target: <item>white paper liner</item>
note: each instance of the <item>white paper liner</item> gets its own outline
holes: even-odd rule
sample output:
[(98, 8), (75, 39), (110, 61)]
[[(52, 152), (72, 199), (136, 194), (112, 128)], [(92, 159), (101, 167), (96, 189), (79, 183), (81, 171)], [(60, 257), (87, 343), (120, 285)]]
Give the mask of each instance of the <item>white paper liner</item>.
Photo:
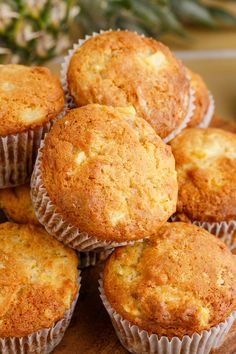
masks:
[(91, 251), (95, 249), (108, 249), (134, 243), (134, 241), (124, 242), (119, 243), (117, 242), (101, 240), (97, 239), (96, 237), (80, 231), (77, 227), (66, 221), (58, 211), (56, 207), (52, 202), (43, 183), (42, 177), (40, 169), (42, 150), (44, 145), (44, 141), (42, 141), (41, 146), (39, 150), (34, 169), (31, 180), (31, 198), (33, 203), (36, 216), (40, 223), (44, 226), (48, 233), (55, 237), (66, 245), (79, 251)]
[(208, 91), (209, 97), (210, 102), (209, 105), (208, 109), (205, 115), (200, 123), (197, 127), (202, 128), (207, 128), (210, 124), (214, 114), (215, 108), (215, 103), (214, 98), (210, 91)]
[[(69, 50), (67, 56), (64, 57), (64, 60), (61, 66), (61, 82), (64, 90), (66, 103), (67, 108), (71, 109), (77, 107), (76, 103), (74, 102), (73, 98), (70, 94), (68, 85), (67, 80), (67, 74), (69, 65), (72, 57), (78, 48), (82, 46), (87, 40), (91, 38), (106, 32), (111, 32), (112, 30), (105, 31), (101, 30), (100, 32), (95, 32), (94, 31), (92, 35), (86, 35), (84, 39), (79, 39), (78, 43), (74, 44), (72, 49)], [(182, 122), (179, 127), (178, 127), (171, 133), (166, 137), (162, 140), (166, 143), (167, 143), (180, 133), (184, 128), (186, 128), (194, 113), (195, 107), (194, 103), (195, 99), (195, 91), (192, 89), (190, 89), (188, 112), (186, 116)], [(189, 76), (188, 78), (190, 80), (191, 80)]]
[[(236, 248), (236, 221), (234, 220), (218, 222), (205, 222), (197, 221), (191, 221), (191, 223), (195, 225), (203, 228), (220, 239), (222, 241), (232, 250)], [(169, 219), (173, 222), (178, 221), (176, 222), (180, 221), (180, 220), (177, 215), (174, 215)]]
[(4, 137), (0, 137), (0, 189), (4, 188), (13, 187), (19, 185), (24, 184), (29, 181), (32, 173), (38, 150), (40, 146), (41, 141), (44, 137), (47, 132), (49, 132), (52, 126), (56, 121), (64, 116), (66, 110), (63, 110), (57, 117), (51, 120), (45, 124), (43, 126), (20, 133), (11, 135), (8, 135)]
[(108, 258), (111, 253), (112, 253), (113, 249), (105, 249), (100, 251), (78, 252), (79, 264), (79, 268), (82, 269), (91, 266), (95, 266), (97, 263), (102, 262)]
[(190, 93), (189, 97), (190, 97), (189, 101), (188, 112), (185, 118), (182, 122), (179, 127), (178, 127), (165, 138), (162, 140), (166, 143), (170, 142), (173, 139), (178, 135), (180, 134), (183, 129), (185, 129), (193, 116), (195, 109), (195, 91), (192, 89), (190, 89)]
[[(30, 335), (22, 337), (18, 337), (0, 338), (0, 353), (7, 354), (46, 354), (51, 353), (56, 346), (60, 343), (70, 322), (78, 299), (79, 293), (79, 289), (75, 299), (72, 304), (69, 310), (66, 311), (63, 318), (55, 323), (51, 328), (45, 328), (36, 332), (35, 332)], [(78, 281), (80, 287), (81, 278), (79, 277)]]
[(110, 317), (117, 335), (122, 345), (130, 352), (136, 354), (209, 354), (212, 350), (220, 347), (224, 343), (225, 338), (232, 326), (236, 317), (236, 312), (234, 312), (223, 322), (207, 331), (206, 329), (199, 334), (195, 332), (191, 337), (186, 335), (181, 339), (174, 337), (171, 340), (164, 336), (159, 337), (155, 334), (150, 335), (147, 331), (139, 329), (137, 326), (128, 321), (123, 319), (111, 306), (107, 299), (104, 291), (102, 278), (99, 282), (99, 286), (100, 296), (105, 307)]

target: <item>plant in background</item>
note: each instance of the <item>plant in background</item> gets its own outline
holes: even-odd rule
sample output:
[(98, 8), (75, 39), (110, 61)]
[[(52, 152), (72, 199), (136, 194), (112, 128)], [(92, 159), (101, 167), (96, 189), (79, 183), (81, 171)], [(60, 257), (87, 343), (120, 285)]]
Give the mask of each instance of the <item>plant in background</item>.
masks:
[(134, 30), (148, 35), (157, 36), (165, 32), (170, 32), (179, 35), (186, 35), (185, 24), (198, 25), (213, 28), (218, 28), (222, 26), (231, 26), (236, 24), (236, 17), (225, 10), (221, 7), (211, 5), (205, 1), (197, 0), (79, 0), (80, 6), (79, 23), (85, 33), (101, 29), (116, 28), (124, 28)]
[(77, 22), (83, 35), (100, 29), (121, 28), (134, 30), (148, 35), (157, 36), (165, 32), (169, 32), (179, 35), (186, 35), (185, 24), (206, 26), (214, 28), (224, 25), (236, 25), (236, 17), (220, 7), (213, 6), (201, 0), (7, 0), (0, 0), (0, 62), (40, 63), (60, 54), (70, 46), (69, 30), (72, 23)]
[(79, 10), (78, 2), (71, 0), (7, 0), (0, 0), (0, 62), (11, 62), (16, 63), (20, 62), (27, 63), (40, 63), (53, 57), (59, 54), (70, 45), (69, 29), (70, 25), (78, 14)]

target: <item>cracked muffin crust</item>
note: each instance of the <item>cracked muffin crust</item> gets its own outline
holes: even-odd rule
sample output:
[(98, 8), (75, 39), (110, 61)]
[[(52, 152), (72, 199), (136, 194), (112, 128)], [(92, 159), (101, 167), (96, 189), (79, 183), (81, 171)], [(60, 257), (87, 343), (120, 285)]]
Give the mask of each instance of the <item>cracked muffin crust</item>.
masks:
[(42, 67), (29, 67), (21, 65), (10, 64), (8, 65), (0, 65), (0, 117), (1, 121), (0, 130), (0, 136), (4, 136), (21, 132), (39, 127), (56, 117), (64, 108), (64, 94), (60, 82), (57, 77), (52, 74), (49, 69)]
[(102, 240), (120, 242), (144, 238), (152, 235), (175, 211), (177, 195), (177, 183), (174, 159), (170, 147), (163, 143), (146, 121), (138, 117), (132, 107), (116, 108), (98, 105), (89, 105), (72, 110), (62, 119), (56, 123), (46, 138), (41, 160), (41, 170), (43, 183), (52, 202), (64, 220), (79, 228), (80, 232), (85, 232)]
[(190, 82), (191, 87), (195, 92), (195, 101), (194, 99), (195, 108), (193, 116), (188, 124), (188, 127), (195, 127), (199, 125), (203, 119), (207, 112), (209, 107), (210, 103), (209, 91), (206, 85), (201, 76), (194, 72), (188, 69), (187, 70), (191, 78), (191, 84)]
[(183, 220), (217, 222), (223, 221), (236, 220), (236, 135), (232, 133), (219, 129), (213, 128), (202, 129), (198, 128), (190, 128), (185, 130), (171, 142), (172, 151), (175, 157), (179, 191), (178, 192), (177, 214)]
[(136, 325), (142, 330), (162, 336), (166, 336), (170, 339), (175, 336), (181, 338), (185, 335), (190, 335), (207, 330), (225, 320), (236, 308), (236, 261), (226, 245), (205, 230), (194, 225), (181, 223), (166, 223), (157, 231), (155, 236), (141, 243), (117, 248), (106, 263), (103, 278), (103, 283), (105, 294), (113, 309), (125, 319)]
[(30, 225), (20, 225), (8, 222), (0, 225), (0, 337), (18, 337), (25, 336), (44, 328), (49, 328), (57, 321), (63, 318), (64, 314), (71, 306), (76, 296), (78, 289), (78, 269), (77, 271), (78, 260), (74, 251), (66, 247), (48, 234), (43, 228)]
[(129, 31), (111, 31), (91, 37), (77, 49), (70, 62), (67, 75), (68, 87), (71, 95), (78, 106), (82, 106), (91, 103), (98, 103), (116, 107), (133, 105), (139, 117), (146, 119), (160, 137), (165, 138), (181, 124), (188, 112), (190, 96), (190, 84), (184, 67), (181, 62), (177, 60), (168, 48), (161, 43)]
[(27, 223), (31, 224), (40, 225), (40, 224), (35, 215), (34, 208), (31, 200), (30, 193), (30, 186), (27, 184), (23, 185), (12, 188), (0, 189), (0, 209), (2, 209), (8, 218), (17, 223), (23, 224), (27, 224)]

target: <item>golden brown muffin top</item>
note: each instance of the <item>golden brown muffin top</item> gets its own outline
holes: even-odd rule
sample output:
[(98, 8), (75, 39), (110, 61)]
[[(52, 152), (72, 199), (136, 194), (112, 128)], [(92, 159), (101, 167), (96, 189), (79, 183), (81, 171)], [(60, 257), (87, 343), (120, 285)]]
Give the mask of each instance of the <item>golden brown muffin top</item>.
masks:
[(30, 195), (30, 186), (27, 184), (12, 188), (0, 189), (0, 209), (3, 209), (4, 213), (13, 221), (22, 224), (27, 224), (27, 223), (31, 224), (40, 225), (40, 224), (36, 217)]
[(65, 311), (70, 308), (78, 290), (78, 269), (77, 271), (78, 260), (75, 252), (65, 246), (47, 233), (43, 228), (32, 225), (21, 225), (7, 222), (0, 225), (0, 337), (7, 337), (11, 336), (16, 337), (25, 336), (41, 329), (51, 327), (53, 323), (63, 318)]
[(184, 66), (178, 61), (167, 47), (153, 39), (144, 37), (130, 31), (112, 31), (95, 36), (88, 40), (77, 50), (71, 59), (67, 75), (69, 91), (77, 105), (81, 106), (91, 103), (96, 103), (114, 106), (127, 106), (131, 105), (136, 109), (137, 115), (148, 121), (155, 130), (158, 135), (164, 138), (181, 124), (188, 111), (190, 86)]
[(195, 107), (194, 114), (189, 123), (188, 122), (188, 127), (195, 127), (199, 125), (203, 119), (207, 112), (210, 104), (209, 91), (206, 85), (201, 76), (188, 69), (188, 72), (191, 78), (191, 87), (195, 92), (195, 102), (194, 100)]
[(42, 164), (41, 168), (43, 181), (50, 198), (63, 218), (84, 232), (103, 240), (121, 242), (150, 236), (161, 226), (176, 209), (177, 183), (174, 159), (169, 146), (165, 145), (146, 121), (136, 116), (134, 108), (118, 108), (96, 105), (89, 105), (70, 111), (64, 118), (57, 122), (45, 140), (45, 145), (42, 156)]
[(236, 135), (226, 131), (214, 128), (203, 129), (197, 128), (191, 128), (183, 131), (179, 136), (172, 140), (171, 145), (173, 153), (175, 157), (179, 188), (177, 209), (177, 213), (186, 217), (192, 221), (196, 220), (214, 222), (221, 221), (236, 220)]
[(52, 74), (46, 67), (30, 67), (19, 65), (10, 64), (8, 65), (0, 65), (0, 118), (1, 122), (0, 127), (0, 136), (18, 133), (40, 126), (54, 118), (63, 110), (64, 104), (64, 94), (60, 83), (57, 77)]
[(112, 254), (106, 264), (103, 278), (105, 294), (112, 307), (125, 319), (150, 333), (154, 333), (171, 338), (175, 336), (181, 337), (185, 335), (191, 335), (214, 326), (223, 321), (236, 309), (236, 261), (226, 245), (205, 230), (190, 224), (178, 223), (167, 223), (158, 230), (155, 236), (143, 242), (119, 248)]

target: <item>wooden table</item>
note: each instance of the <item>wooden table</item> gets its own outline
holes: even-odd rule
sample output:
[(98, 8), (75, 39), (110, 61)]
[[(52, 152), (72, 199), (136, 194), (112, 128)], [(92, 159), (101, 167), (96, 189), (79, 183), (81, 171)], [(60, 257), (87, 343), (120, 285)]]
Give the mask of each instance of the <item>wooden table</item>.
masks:
[[(108, 315), (105, 310), (99, 297), (98, 288), (98, 283), (99, 275), (102, 269), (102, 264), (98, 264), (97, 266), (85, 269), (82, 273), (82, 286), (77, 306), (70, 325), (60, 345), (55, 349), (54, 354), (121, 354), (128, 353), (121, 345), (116, 336)], [(218, 350), (213, 352), (215, 354), (232, 354), (236, 353), (236, 322), (222, 347)], [(236, 124), (222, 121), (221, 119), (215, 117), (213, 124), (215, 126), (236, 132)]]

